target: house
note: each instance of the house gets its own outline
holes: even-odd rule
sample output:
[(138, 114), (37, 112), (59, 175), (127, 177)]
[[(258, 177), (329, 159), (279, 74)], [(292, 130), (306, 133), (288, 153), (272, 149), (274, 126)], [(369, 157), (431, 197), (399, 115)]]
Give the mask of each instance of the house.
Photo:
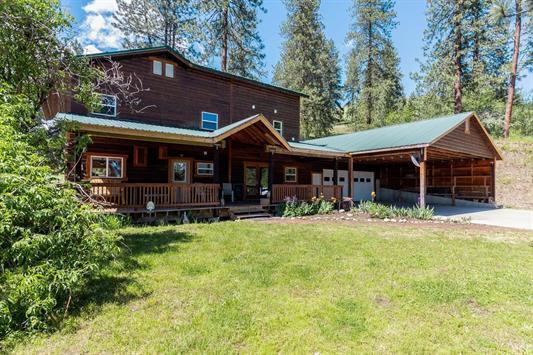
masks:
[(444, 198), (451, 202), (456, 200), (495, 201), (495, 161), (502, 158), (475, 113), (466, 113), (341, 135), (301, 141), (299, 133), (300, 100), (306, 95), (297, 92), (222, 72), (192, 63), (170, 48), (158, 47), (96, 54), (90, 56), (95, 65), (106, 65), (110, 60), (120, 63), (123, 72), (137, 76), (149, 90), (140, 92), (141, 102), (147, 105), (144, 110), (133, 110), (111, 91), (101, 92), (102, 106), (98, 112), (91, 112), (70, 97), (49, 101), (43, 109), (47, 116), (78, 123), (80, 132), (90, 133), (92, 141), (83, 155), (70, 162), (76, 179), (91, 182), (91, 192), (117, 208), (144, 209), (150, 200), (158, 208), (194, 208), (216, 206), (242, 201), (279, 203), (289, 196), (304, 200), (322, 194), (327, 198), (351, 197), (355, 200), (369, 200), (372, 192), (377, 190), (378, 198), (407, 201), (419, 196), (422, 206), (429, 198)]

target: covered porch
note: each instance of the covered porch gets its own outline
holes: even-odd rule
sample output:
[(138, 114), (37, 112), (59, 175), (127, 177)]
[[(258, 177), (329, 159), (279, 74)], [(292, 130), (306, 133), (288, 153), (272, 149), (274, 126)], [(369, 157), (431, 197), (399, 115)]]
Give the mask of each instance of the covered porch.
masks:
[[(91, 117), (82, 122), (81, 133), (88, 133), (92, 140), (84, 154), (71, 160), (68, 170), (75, 172), (69, 179), (88, 183), (87, 192), (96, 201), (109, 208), (144, 210), (150, 201), (157, 209), (185, 209), (215, 208), (241, 203), (250, 203), (265, 205), (279, 204), (289, 197), (301, 200), (310, 200), (315, 196), (322, 196), (326, 199), (334, 198), (339, 202), (342, 198), (342, 186), (338, 185), (336, 171), (342, 163), (347, 164), (347, 160), (334, 153), (295, 151), (261, 114), (235, 123), (213, 132), (196, 131), (157, 126), (122, 121), (118, 122)], [(320, 171), (325, 168), (335, 171), (333, 179), (326, 181), (313, 179), (313, 172)], [(160, 132), (167, 128), (173, 132)]]

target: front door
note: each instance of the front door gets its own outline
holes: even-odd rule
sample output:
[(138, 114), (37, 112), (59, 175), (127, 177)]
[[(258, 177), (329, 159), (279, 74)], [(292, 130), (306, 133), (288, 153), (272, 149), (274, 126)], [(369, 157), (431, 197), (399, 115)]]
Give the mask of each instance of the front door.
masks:
[(257, 199), (267, 197), (268, 191), (268, 164), (264, 163), (256, 163), (250, 162), (245, 164), (244, 174), (245, 188), (245, 199)]
[(190, 183), (190, 161), (183, 159), (171, 159), (170, 162), (170, 167), (169, 171), (170, 175), (169, 178), (170, 182), (187, 184)]

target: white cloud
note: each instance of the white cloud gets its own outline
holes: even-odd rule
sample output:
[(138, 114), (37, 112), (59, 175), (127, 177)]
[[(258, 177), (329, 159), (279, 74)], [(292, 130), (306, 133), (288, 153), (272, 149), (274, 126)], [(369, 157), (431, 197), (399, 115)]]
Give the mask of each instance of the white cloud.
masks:
[(95, 45), (89, 44), (90, 45), (86, 45), (83, 49), (83, 53), (86, 54), (90, 54), (101, 53), (102, 51), (98, 49)]
[(115, 0), (92, 0), (82, 9), (86, 12), (86, 16), (81, 25), (79, 39), (85, 51), (100, 52), (103, 50), (113, 50), (121, 48), (120, 42), (123, 37), (122, 33), (112, 25), (113, 21), (113, 14), (119, 9)]
[(92, 0), (92, 1), (87, 4), (87, 5), (83, 7), (83, 10), (88, 13), (113, 13), (118, 10), (118, 8), (116, 0)]

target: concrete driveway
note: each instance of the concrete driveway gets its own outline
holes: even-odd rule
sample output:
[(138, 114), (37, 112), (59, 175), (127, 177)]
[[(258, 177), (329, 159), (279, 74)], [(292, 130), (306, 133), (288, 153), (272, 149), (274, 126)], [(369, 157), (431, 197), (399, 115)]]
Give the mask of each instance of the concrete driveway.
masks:
[(447, 206), (434, 206), (435, 212), (435, 218), (454, 219), (470, 218), (471, 223), (497, 226), (533, 230), (533, 210), (524, 210), (504, 208), (499, 209), (489, 208), (469, 207)]

